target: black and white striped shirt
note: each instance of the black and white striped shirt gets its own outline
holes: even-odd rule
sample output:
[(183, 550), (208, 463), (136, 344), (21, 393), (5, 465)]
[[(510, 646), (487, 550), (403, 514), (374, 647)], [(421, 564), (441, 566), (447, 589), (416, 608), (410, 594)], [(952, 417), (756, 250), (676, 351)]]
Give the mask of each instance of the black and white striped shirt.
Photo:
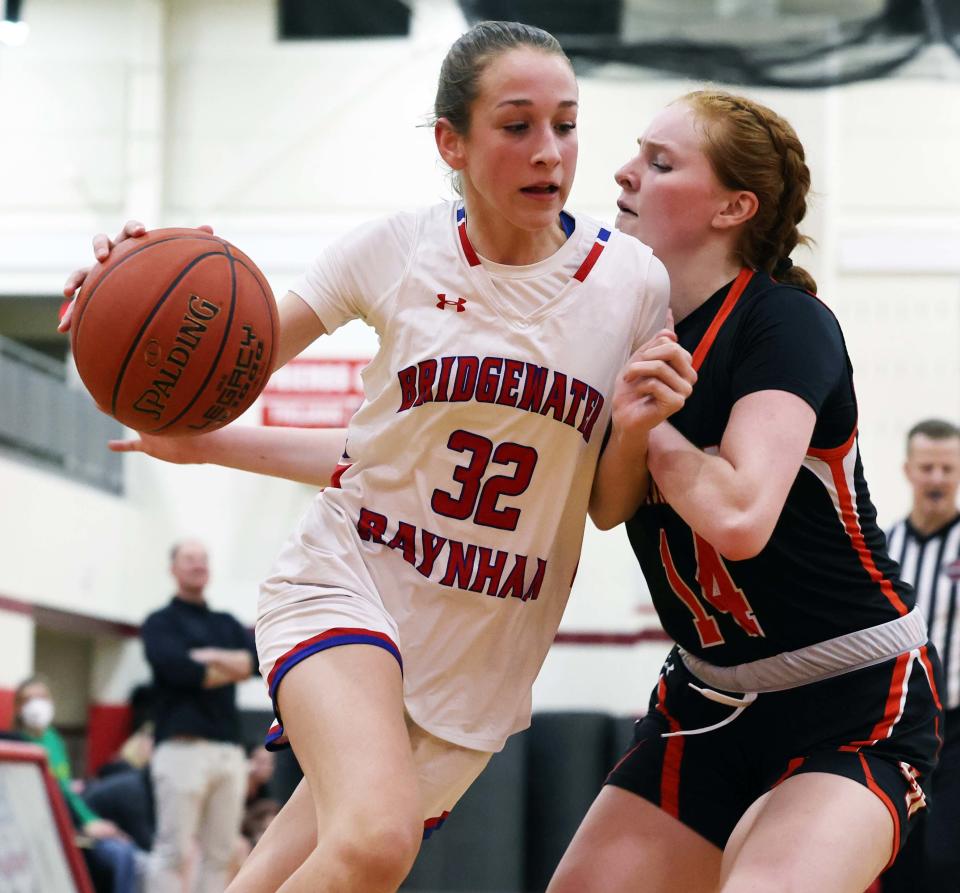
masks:
[(926, 619), (931, 640), (939, 652), (943, 664), (946, 691), (941, 693), (945, 709), (953, 709), (960, 705), (960, 605), (960, 515), (948, 524), (927, 536), (920, 535), (906, 518), (898, 522), (888, 532), (888, 547), (890, 556), (901, 565), (901, 578), (913, 585), (916, 591), (916, 605)]

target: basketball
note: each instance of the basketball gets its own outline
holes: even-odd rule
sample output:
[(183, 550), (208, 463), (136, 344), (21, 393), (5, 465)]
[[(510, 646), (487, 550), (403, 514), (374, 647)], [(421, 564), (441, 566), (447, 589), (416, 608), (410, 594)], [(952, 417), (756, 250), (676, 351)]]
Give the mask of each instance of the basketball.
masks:
[(205, 433), (225, 425), (249, 407), (263, 389), (271, 370), (278, 323), (276, 304), (266, 280), (253, 261), (228, 242), (198, 229), (160, 229), (120, 242), (104, 263), (97, 263), (87, 275), (77, 299), (71, 337), (73, 355), (82, 381), (99, 406), (125, 425), (143, 433), (170, 436)]

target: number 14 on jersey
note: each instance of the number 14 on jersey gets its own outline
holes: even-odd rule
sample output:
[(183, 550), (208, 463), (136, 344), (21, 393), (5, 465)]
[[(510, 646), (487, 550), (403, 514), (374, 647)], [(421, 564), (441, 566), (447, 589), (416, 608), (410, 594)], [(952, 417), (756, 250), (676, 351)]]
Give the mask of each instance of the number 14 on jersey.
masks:
[[(730, 614), (740, 628), (751, 637), (764, 636), (763, 631), (745, 594), (734, 582), (722, 558), (712, 545), (694, 532), (694, 548), (696, 559), (696, 580), (705, 601), (719, 612)], [(661, 529), (659, 551), (666, 575), (672, 589), (690, 612), (702, 646), (709, 647), (721, 644), (725, 641), (715, 617), (709, 614), (698, 596), (681, 577), (675, 566), (667, 541), (665, 531)]]

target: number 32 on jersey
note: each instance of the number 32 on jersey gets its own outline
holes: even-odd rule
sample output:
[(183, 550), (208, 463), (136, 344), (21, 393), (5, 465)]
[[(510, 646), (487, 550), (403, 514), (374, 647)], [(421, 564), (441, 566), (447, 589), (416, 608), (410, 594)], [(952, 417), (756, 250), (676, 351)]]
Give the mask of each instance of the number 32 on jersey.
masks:
[[(730, 614), (740, 628), (751, 637), (764, 636), (763, 632), (750, 604), (742, 590), (736, 586), (722, 558), (712, 546), (698, 534), (694, 533), (694, 548), (697, 566), (696, 579), (704, 601), (718, 611)], [(673, 591), (690, 612), (702, 646), (706, 648), (721, 644), (725, 641), (715, 618), (708, 613), (701, 600), (682, 578), (676, 568), (667, 541), (665, 531), (661, 529), (659, 551), (668, 581)]]

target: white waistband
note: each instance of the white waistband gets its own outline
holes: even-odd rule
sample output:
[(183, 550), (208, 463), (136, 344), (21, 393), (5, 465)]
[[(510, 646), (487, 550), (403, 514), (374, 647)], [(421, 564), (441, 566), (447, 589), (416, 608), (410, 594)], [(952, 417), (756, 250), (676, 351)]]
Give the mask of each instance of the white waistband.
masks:
[(785, 690), (820, 681), (874, 665), (926, 644), (928, 638), (925, 620), (917, 609), (892, 621), (788, 652), (730, 667), (716, 666), (680, 648), (679, 653), (684, 664), (693, 675), (711, 687), (722, 691), (759, 693)]

